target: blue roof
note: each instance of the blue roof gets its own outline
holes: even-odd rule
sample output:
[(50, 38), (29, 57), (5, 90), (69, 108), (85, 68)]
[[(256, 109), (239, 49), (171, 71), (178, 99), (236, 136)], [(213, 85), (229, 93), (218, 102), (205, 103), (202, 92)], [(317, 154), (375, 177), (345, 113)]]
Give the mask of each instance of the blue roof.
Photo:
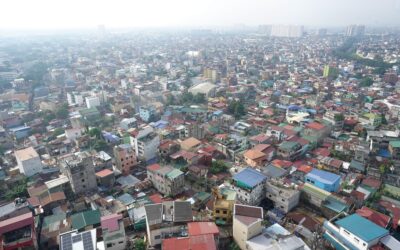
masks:
[(306, 175), (306, 178), (310, 178), (318, 181), (322, 183), (329, 184), (333, 184), (340, 179), (340, 176), (326, 171), (315, 169), (314, 168), (311, 172)]
[(233, 176), (233, 178), (236, 182), (237, 181), (241, 182), (250, 187), (254, 187), (265, 180), (267, 177), (258, 171), (251, 168), (247, 168), (245, 169)]
[(353, 234), (357, 236), (361, 239), (367, 242), (373, 241), (375, 239), (380, 238), (388, 234), (388, 230), (385, 229), (366, 219), (362, 217), (357, 214), (353, 214), (337, 221), (336, 222), (337, 225), (345, 229)]

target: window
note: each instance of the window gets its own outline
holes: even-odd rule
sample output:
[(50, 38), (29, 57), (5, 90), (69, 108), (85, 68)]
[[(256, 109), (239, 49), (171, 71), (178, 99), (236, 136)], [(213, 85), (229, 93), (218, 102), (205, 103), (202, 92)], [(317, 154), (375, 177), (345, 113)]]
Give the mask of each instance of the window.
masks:
[(220, 213), (220, 210), (216, 210), (216, 213)]
[(285, 199), (282, 199), (282, 202), (285, 202)]
[(223, 214), (227, 214), (227, 213), (226, 209), (224, 212), (223, 210)]
[(121, 157), (121, 162), (124, 161), (123, 157), (122, 159)]
[(346, 230), (344, 230), (345, 233), (349, 235), (351, 234)]
[(121, 241), (119, 242), (117, 243), (119, 244), (123, 244), (125, 242)]
[(157, 235), (154, 237), (156, 240), (161, 238), (161, 236), (159, 235)]
[(111, 248), (112, 247), (112, 243), (108, 243), (107, 246), (107, 248)]
[(80, 180), (83, 182), (85, 182), (85, 179)]
[(358, 238), (354, 237), (354, 239), (358, 244), (360, 241)]

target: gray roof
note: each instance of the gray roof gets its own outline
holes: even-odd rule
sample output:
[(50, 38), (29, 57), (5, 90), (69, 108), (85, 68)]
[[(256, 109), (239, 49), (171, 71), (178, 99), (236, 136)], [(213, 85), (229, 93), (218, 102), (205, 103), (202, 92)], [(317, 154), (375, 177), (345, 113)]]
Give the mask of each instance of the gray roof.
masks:
[(270, 164), (262, 169), (263, 174), (267, 176), (267, 177), (274, 178), (278, 178), (284, 176), (287, 172), (288, 171), (282, 168), (278, 167), (277, 167), (271, 164)]
[(126, 175), (128, 176), (123, 176), (117, 179), (117, 182), (123, 187), (132, 187), (136, 185), (136, 184), (140, 182), (140, 180), (135, 177), (131, 175)]
[(190, 202), (186, 201), (175, 201), (174, 204), (174, 222), (179, 222), (192, 221), (193, 219), (191, 204)]
[(145, 208), (147, 222), (149, 225), (150, 226), (162, 223), (163, 207), (163, 205), (161, 204), (149, 204), (151, 205), (146, 205)]

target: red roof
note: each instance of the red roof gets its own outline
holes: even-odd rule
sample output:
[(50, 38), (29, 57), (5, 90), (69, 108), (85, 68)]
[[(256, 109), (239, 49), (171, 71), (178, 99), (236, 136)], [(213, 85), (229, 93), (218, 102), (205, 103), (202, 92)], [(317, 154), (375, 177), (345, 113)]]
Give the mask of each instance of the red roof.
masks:
[(108, 169), (103, 169), (105, 170), (102, 170), (96, 173), (96, 176), (102, 178), (107, 176), (113, 174), (113, 171), (112, 171)]
[(379, 186), (380, 188), (382, 182), (378, 179), (372, 177), (368, 177), (366, 178), (362, 181), (362, 185), (363, 184), (370, 187), (377, 189), (379, 189)]
[[(191, 236), (189, 238), (190, 250), (216, 250), (216, 247), (214, 237), (212, 234), (207, 234), (203, 235)], [(179, 249), (181, 248), (177, 248), (175, 249)]]
[(177, 250), (175, 249), (189, 250), (189, 238), (167, 238), (169, 239), (164, 239), (162, 242), (162, 249), (165, 250)]
[(5, 233), (13, 231), (24, 227), (28, 225), (33, 225), (34, 223), (34, 219), (31, 211), (27, 213), (23, 214), (0, 222), (0, 235)]
[(123, 219), (121, 214), (111, 214), (113, 215), (109, 215), (101, 217), (101, 225), (102, 229), (107, 229), (109, 233), (117, 230), (119, 230), (119, 220)]
[(156, 171), (160, 169), (161, 168), (159, 164), (153, 164), (149, 166), (147, 166), (147, 170), (154, 171)]
[(384, 228), (386, 228), (388, 225), (391, 219), (389, 216), (383, 214), (364, 206), (360, 209), (356, 210), (356, 213), (361, 216), (367, 219)]
[(200, 235), (209, 234), (217, 235), (219, 234), (219, 230), (215, 223), (213, 222), (190, 222), (192, 223), (188, 223), (188, 232), (190, 236)]
[(299, 167), (298, 166), (297, 170), (303, 172), (307, 174), (308, 173), (312, 171), (310, 170), (314, 169), (310, 166), (306, 165), (303, 165)]
[(315, 130), (320, 130), (326, 127), (322, 124), (316, 122), (312, 122), (308, 124), (307, 123), (306, 128), (309, 128)]
[(330, 150), (326, 148), (318, 148), (312, 151), (313, 154), (322, 156), (326, 157), (330, 155)]
[(396, 206), (390, 202), (382, 200), (381, 201), (380, 199), (379, 204), (384, 207), (388, 210), (391, 211), (393, 219), (392, 222), (392, 227), (393, 229), (397, 229), (397, 228), (399, 224), (398, 224), (400, 220), (400, 208)]
[(150, 200), (154, 203), (162, 203), (163, 200), (160, 194), (156, 193), (150, 196), (149, 197)]

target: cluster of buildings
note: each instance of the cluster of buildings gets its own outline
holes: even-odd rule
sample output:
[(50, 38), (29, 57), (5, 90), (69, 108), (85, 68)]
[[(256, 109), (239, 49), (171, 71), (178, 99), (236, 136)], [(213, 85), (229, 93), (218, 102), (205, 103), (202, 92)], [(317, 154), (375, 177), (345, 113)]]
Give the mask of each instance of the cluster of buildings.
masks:
[[(389, 33), (379, 36), (369, 35), (363, 26), (349, 26), (343, 34), (329, 35), (326, 30), (319, 30), (317, 35), (304, 32), (304, 27), (279, 25), (261, 28), (272, 36), (249, 33), (223, 34), (202, 31), (173, 34), (104, 34), (100, 37), (83, 36), (32, 43), (28, 41), (15, 44), (20, 54), (38, 46), (47, 68), (28, 57), (21, 67), (21, 57), (0, 47), (0, 66), (3, 61), (10, 62), (10, 74), (0, 74), (11, 85), (0, 89), (0, 249), (199, 249), (400, 249), (400, 102), (399, 35)], [(346, 57), (342, 51), (349, 42), (359, 57)]]

